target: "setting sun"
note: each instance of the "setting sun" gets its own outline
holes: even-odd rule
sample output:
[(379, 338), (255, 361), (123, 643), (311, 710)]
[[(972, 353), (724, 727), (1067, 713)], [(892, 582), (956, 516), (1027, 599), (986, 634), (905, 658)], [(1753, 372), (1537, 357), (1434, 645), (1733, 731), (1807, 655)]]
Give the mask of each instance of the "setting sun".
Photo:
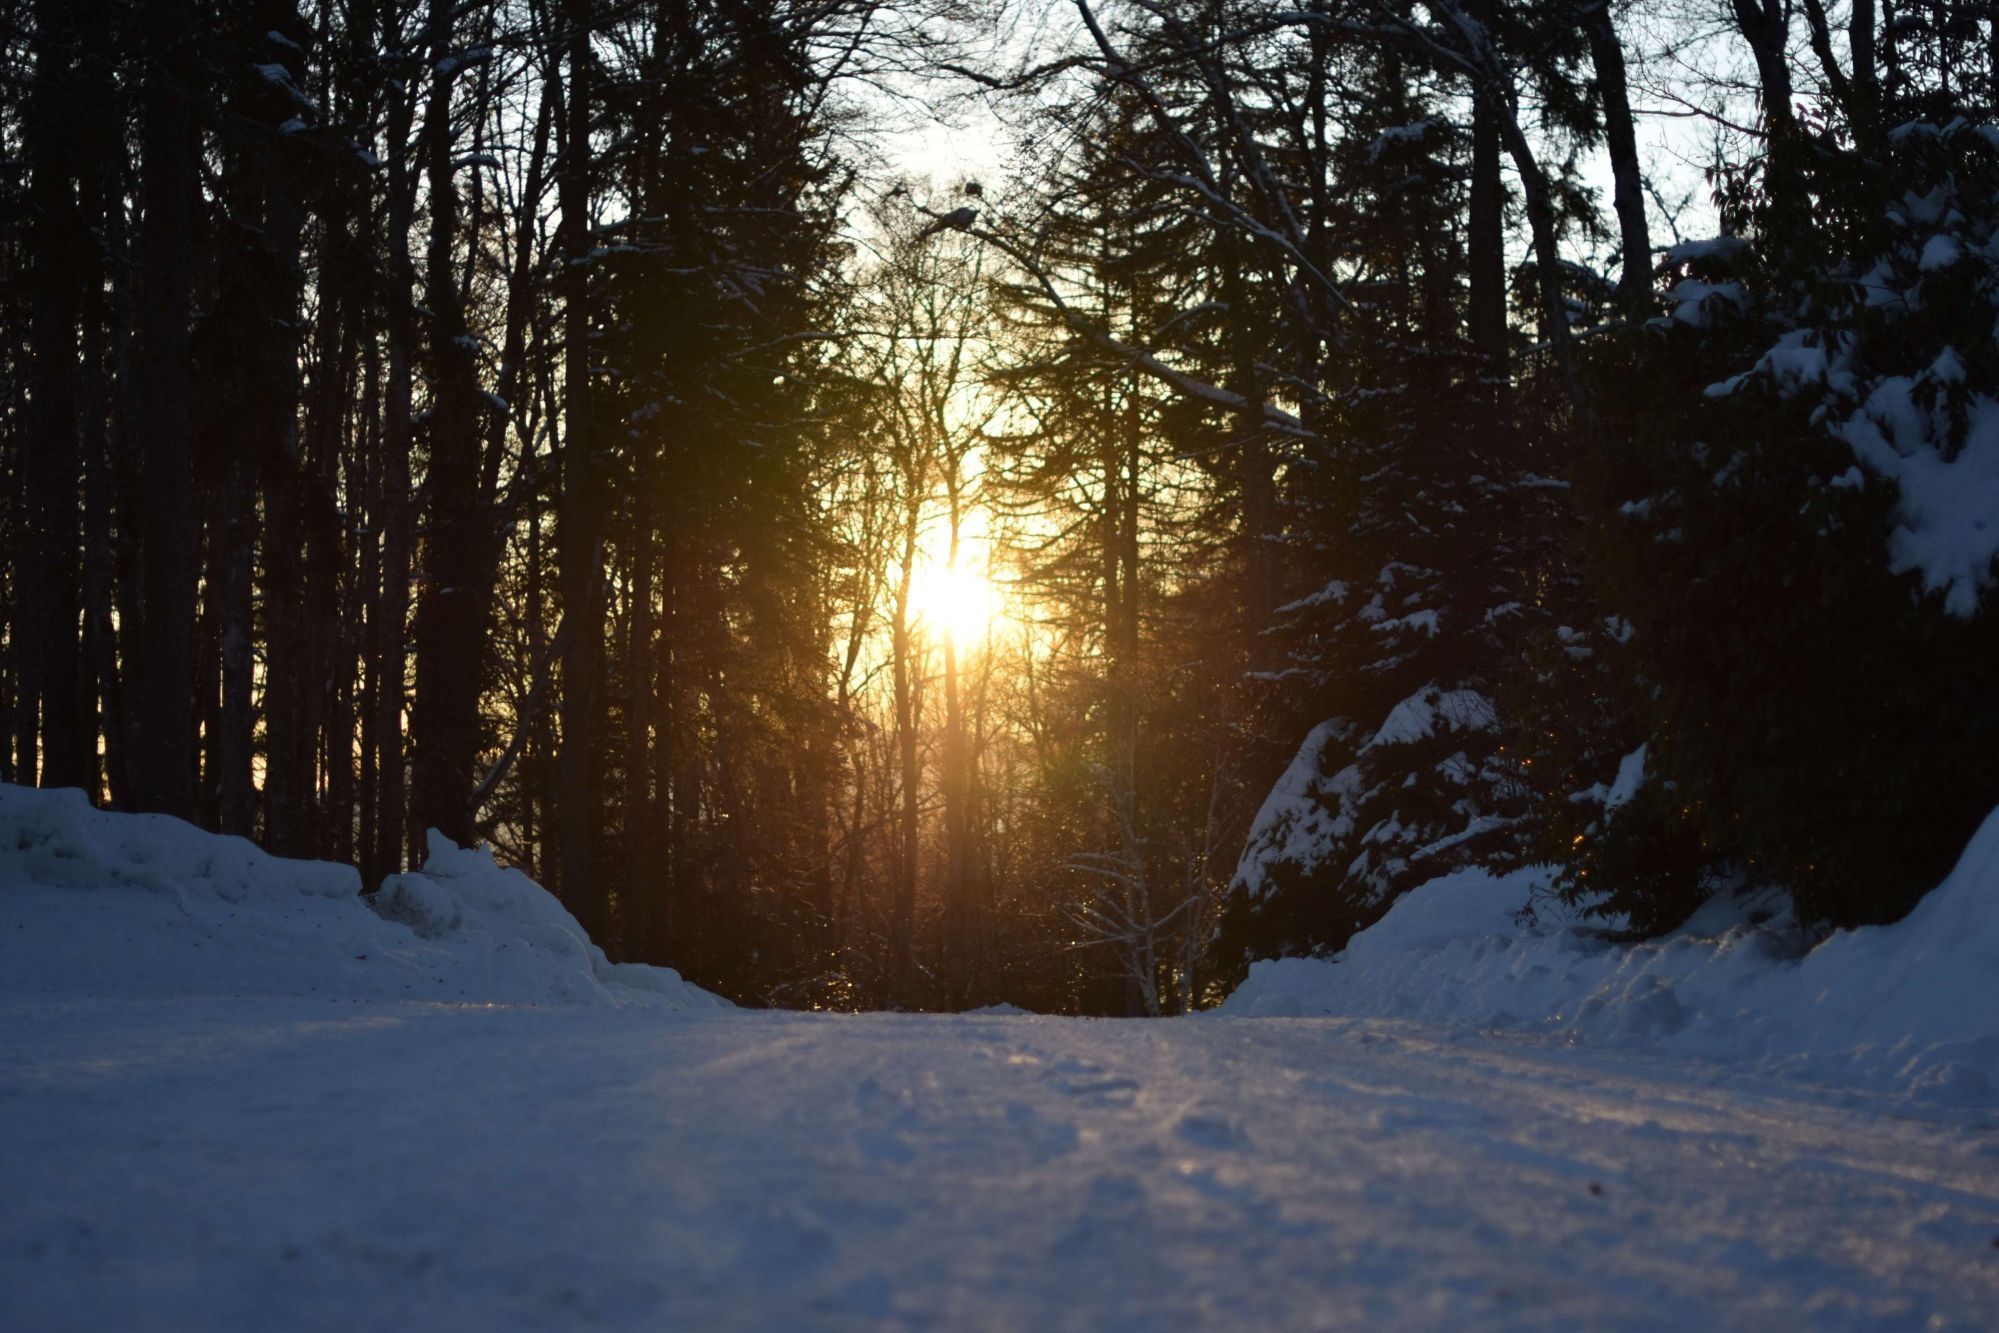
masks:
[(983, 571), (966, 564), (955, 566), (935, 564), (917, 569), (911, 599), (918, 621), (936, 633), (941, 631), (960, 652), (976, 649), (984, 640), (992, 622), (1001, 612), (1001, 594)]

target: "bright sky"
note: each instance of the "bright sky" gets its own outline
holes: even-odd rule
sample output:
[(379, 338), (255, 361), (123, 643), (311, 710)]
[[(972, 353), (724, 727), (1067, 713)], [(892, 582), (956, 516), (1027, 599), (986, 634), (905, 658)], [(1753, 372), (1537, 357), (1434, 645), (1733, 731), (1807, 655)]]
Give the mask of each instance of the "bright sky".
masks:
[[(1702, 175), (1712, 151), (1710, 122), (1693, 113), (1683, 96), (1694, 97), (1696, 84), (1743, 77), (1741, 44), (1725, 31), (1717, 34), (1709, 15), (1684, 0), (1665, 0), (1654, 9), (1628, 8), (1619, 18), (1627, 56), (1640, 153), (1659, 196), (1647, 201), (1655, 247), (1670, 245), (1680, 236), (1691, 240), (1715, 235), (1717, 224)], [(900, 125), (882, 144), (892, 172), (942, 184), (964, 177), (988, 183), (989, 189), (1003, 183), (1011, 151), (1005, 126), (982, 102), (956, 95), (964, 89), (939, 89), (942, 114), (925, 119), (918, 101), (900, 103), (890, 115)], [(1074, 20), (1066, 5), (1043, 4), (1020, 30), (1051, 50), (1067, 39)], [(1607, 159), (1601, 150), (1585, 155), (1581, 165), (1585, 181), (1597, 189), (1607, 214), (1612, 186)], [(1754, 109), (1739, 95), (1724, 110), (1739, 123), (1754, 120)], [(1710, 35), (1682, 46), (1685, 33), (1705, 30)], [(1661, 200), (1678, 214), (1669, 219), (1661, 209)], [(1518, 239), (1522, 257), (1526, 249), (1524, 236)]]

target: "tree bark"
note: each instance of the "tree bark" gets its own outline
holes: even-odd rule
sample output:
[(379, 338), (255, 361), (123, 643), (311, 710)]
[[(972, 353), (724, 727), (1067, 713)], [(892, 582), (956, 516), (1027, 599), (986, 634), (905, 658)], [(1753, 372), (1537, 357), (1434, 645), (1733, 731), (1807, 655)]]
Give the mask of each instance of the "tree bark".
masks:
[[(300, 248), (304, 225), (289, 137), (279, 128), (299, 109), (273, 100), (264, 107), (261, 183), (263, 213), (252, 307), (256, 339), (250, 360), (255, 376), (253, 429), (264, 499), (266, 669), (264, 686), (266, 839), (270, 849), (282, 855), (304, 855), (314, 850), (306, 829), (316, 785), (315, 738), (309, 719), (320, 682), (306, 647), (311, 606), (302, 552), (311, 530), (324, 526), (324, 516), (311, 512), (310, 482), (300, 450), (299, 409), (301, 396), (299, 319), (301, 302)], [(268, 53), (302, 87), (306, 71), (300, 53), (309, 34), (300, 21), (295, 0), (261, 0), (254, 30), (288, 37), (292, 44), (273, 43)]]
[[(1849, 41), (1854, 81), (1863, 92), (1871, 97), (1878, 97), (1878, 90), (1875, 0), (1852, 0), (1849, 21)], [(1999, 23), (1995, 23), (1995, 30), (1999, 30)]]
[(1613, 25), (1608, 0), (1584, 0), (1579, 16), (1591, 49), (1605, 130), (1606, 145), (1613, 176), (1613, 202), (1620, 229), (1622, 263), (1618, 294), (1626, 315), (1634, 321), (1645, 319), (1651, 311), (1652, 265), (1642, 179), (1627, 85), (1623, 51)]
[(1480, 87), (1474, 90), (1472, 131), (1473, 151), (1467, 215), (1467, 261), (1469, 278), (1467, 323), (1470, 340), (1486, 367), (1486, 373), (1504, 382), (1508, 367), (1503, 209), (1504, 202), (1499, 117), (1502, 113), (1494, 91)]
[(451, 131), (453, 0), (431, 0), (427, 38), (434, 66), (420, 149), (427, 176), (430, 226), (424, 263), (432, 394), (426, 488), (431, 508), (423, 540), (423, 568), (415, 619), (416, 690), (412, 714), (412, 834), (434, 827), (462, 846), (477, 840), (471, 800), (482, 739), (480, 704), (486, 680), (490, 599), (496, 575), (498, 529), (483, 483), (481, 409), (474, 341), (468, 328), (455, 260), (461, 218)]
[(218, 622), (220, 692), (215, 733), (211, 736), (205, 786), (213, 790), (220, 832), (246, 837), (254, 834), (253, 741), (254, 612), (253, 605), (256, 497), (252, 433), (258, 425), (255, 385), (250, 388), (248, 422), (236, 427), (233, 410), (220, 444), (224, 472), (210, 522), (212, 597)]
[(39, 779), (42, 786), (88, 786), (96, 799), (94, 722), (86, 703), (79, 629), (80, 599), (78, 584), (79, 497), (83, 472), (80, 446), (79, 341), (86, 273), (90, 266), (87, 234), (78, 199), (83, 88), (76, 59), (79, 38), (69, 0), (40, 0), (34, 23), (34, 80), (22, 129), (28, 160), (28, 241), (32, 278), (29, 337), (34, 376), (22, 462), (25, 540), (16, 568), (21, 602), (15, 637), (20, 683), (17, 701), (17, 744), (21, 780)]
[[(974, 965), (973, 946), (972, 826), (969, 805), (969, 771), (971, 756), (967, 743), (960, 671), (960, 654), (954, 626), (943, 627), (945, 703), (945, 728), (941, 760), (946, 846), (945, 921), (949, 990), (946, 1007), (961, 1008), (968, 1003)], [(959, 458), (948, 459), (948, 567), (957, 571), (961, 556), (963, 515)]]
[[(415, 180), (411, 166), (415, 91), (396, 87), (391, 94), (385, 147), (390, 156), (386, 242), (389, 258), (385, 300), (386, 356), (380, 469), (377, 477), (381, 539), (379, 596), (373, 618), (375, 658), (376, 840), (364, 876), (370, 884), (402, 867), (406, 838), (406, 795), (403, 714), (406, 697), (410, 565), (413, 541), (410, 460), (412, 448), (412, 359), (414, 352), (414, 276), (408, 241), (413, 223)], [(384, 14), (384, 46), (390, 50), (402, 49), (406, 39), (393, 15)]]
[(892, 984), (904, 993), (913, 982), (913, 934), (920, 851), (920, 767), (917, 748), (918, 690), (911, 623), (913, 578), (920, 507), (915, 478), (906, 478), (899, 575), (891, 631), (891, 642), (896, 738), (900, 777), (898, 828), (900, 838), (891, 908), (890, 963)]
[(558, 540), (559, 582), (565, 620), (574, 624), (563, 654), (558, 806), (559, 884), (561, 895), (589, 931), (600, 931), (604, 920), (603, 887), (595, 882), (602, 812), (602, 761), (599, 751), (604, 645), (602, 597), (602, 504), (593, 403), (589, 257), (594, 247), (591, 224), (592, 0), (564, 0), (564, 35), (568, 71), (558, 192), (567, 263), (564, 323), (564, 430)]
[(625, 940), (628, 953), (642, 952), (654, 932), (653, 921), (658, 905), (657, 852), (652, 800), (653, 766), (652, 718), (655, 668), (654, 577), (656, 531), (651, 507), (635, 497), (631, 507), (631, 561), (627, 592), (627, 636), (623, 671), (625, 730), (623, 823), (625, 832), (623, 892), (631, 907)]
[(1572, 408), (1579, 416), (1588, 416), (1588, 395), (1581, 372), (1561, 283), (1562, 266), (1555, 226), (1555, 212), (1548, 184), (1519, 120), (1517, 102), (1510, 85), (1501, 88), (1495, 72), (1494, 85), (1503, 99), (1504, 112), (1500, 118), (1500, 133), (1521, 183), (1530, 227), (1542, 299), (1542, 337), (1552, 352)]
[(119, 395), (131, 392), (127, 377), (115, 373), (114, 349), (120, 341), (117, 301), (107, 293), (103, 270), (108, 256), (122, 251), (123, 185), (126, 164), (123, 99), (117, 85), (113, 36), (102, 0), (84, 0), (76, 7), (82, 34), (85, 133), (80, 198), (84, 226), (96, 237), (83, 308), (83, 367), (80, 387), (86, 415), (81, 429), (84, 460), (83, 594), (85, 674), (100, 703), (104, 782), (114, 809), (130, 805), (126, 723), (114, 602), (123, 535), (115, 524), (121, 460), (109, 425)]
[(136, 498), (141, 622), (133, 656), (138, 670), (138, 705), (133, 714), (132, 794), (138, 808), (192, 818), (195, 812), (195, 735), (193, 722), (197, 535), (190, 436), (188, 338), (198, 175), (199, 130), (191, 94), (197, 80), (191, 45), (199, 29), (189, 0), (157, 0), (147, 7), (149, 55), (141, 119), (144, 221), (137, 248), (139, 280), (135, 406), (142, 436), (142, 494)]
[(1766, 133), (1766, 177), (1772, 215), (1770, 227), (1773, 236), (1807, 238), (1806, 204), (1797, 121), (1793, 107), (1793, 85), (1786, 50), (1789, 33), (1789, 8), (1787, 0), (1730, 0), (1738, 30), (1749, 45), (1759, 75)]

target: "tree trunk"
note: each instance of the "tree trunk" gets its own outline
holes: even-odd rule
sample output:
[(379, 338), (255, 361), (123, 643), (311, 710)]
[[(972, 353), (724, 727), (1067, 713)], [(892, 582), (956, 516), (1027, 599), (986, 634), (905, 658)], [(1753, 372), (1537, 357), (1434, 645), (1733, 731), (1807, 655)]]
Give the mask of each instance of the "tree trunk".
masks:
[[(355, 598), (364, 611), (359, 634), (360, 682), (355, 704), (358, 727), (355, 843), (367, 891), (379, 885), (378, 851), (381, 841), (380, 773), (381, 613), (381, 545), (370, 525), (356, 525)], [(378, 523), (383, 512), (381, 478), (385, 413), (382, 407), (382, 369), (377, 339), (371, 337), (364, 342), (359, 476), (349, 482), (370, 499), (368, 515)]]
[(913, 929), (919, 869), (920, 807), (920, 769), (917, 746), (918, 697), (911, 618), (914, 562), (916, 558), (920, 498), (915, 480), (911, 478), (903, 502), (906, 507), (902, 528), (901, 561), (891, 629), (891, 645), (897, 750), (900, 776), (898, 828), (900, 840), (891, 910), (890, 965), (893, 985), (905, 996), (913, 982)]
[(1132, 939), (1113, 948), (1123, 957), (1129, 988), (1127, 1011), (1134, 1016), (1158, 1016), (1156, 930), (1149, 895), (1145, 849), (1140, 824), (1139, 761), (1140, 700), (1139, 647), (1141, 636), (1140, 547), (1143, 423), (1136, 375), (1126, 387), (1126, 399), (1117, 430), (1108, 436), (1105, 496), (1107, 514), (1106, 607), (1109, 745), (1113, 808), (1122, 870), (1123, 917)]
[(1519, 120), (1517, 105), (1508, 94), (1500, 125), (1502, 138), (1513, 161), (1524, 194), (1542, 297), (1542, 338), (1551, 349), (1571, 405), (1579, 415), (1588, 413), (1588, 399), (1575, 349), (1574, 338), (1561, 285), (1561, 262), (1555, 227), (1555, 212), (1548, 185)]
[(253, 617), (252, 574), (255, 561), (256, 498), (251, 450), (258, 425), (254, 387), (248, 398), (253, 405), (242, 425), (225, 425), (226, 437), (220, 441), (224, 472), (210, 527), (212, 584), (210, 592), (218, 619), (220, 696), (215, 734), (210, 739), (210, 767), (205, 784), (214, 790), (220, 832), (246, 837), (254, 834), (253, 767)]
[[(246, 424), (255, 432), (265, 504), (265, 581), (262, 600), (266, 640), (264, 707), (266, 730), (265, 798), (267, 846), (279, 855), (300, 856), (315, 850), (307, 831), (316, 774), (312, 700), (323, 684), (305, 644), (315, 630), (309, 621), (330, 608), (312, 603), (302, 554), (312, 531), (326, 527), (329, 517), (316, 511), (299, 439), (300, 253), (305, 216), (293, 182), (294, 165), (285, 155), (289, 140), (276, 130), (291, 109), (274, 105), (266, 112), (273, 130), (263, 184), (264, 214), (253, 307), (256, 340), (251, 354), (258, 387), (250, 399), (255, 414)], [(300, 45), (305, 35), (292, 0), (268, 0), (258, 25), (261, 30), (290, 34)], [(303, 82), (303, 61), (280, 45), (272, 55), (288, 55), (293, 80)]]
[(1771, 208), (1770, 232), (1777, 238), (1794, 237), (1807, 244), (1817, 243), (1810, 238), (1797, 122), (1793, 106), (1793, 85), (1787, 53), (1790, 8), (1786, 0), (1730, 0), (1737, 28), (1750, 47), (1759, 75), (1766, 133), (1766, 179)]
[[(1849, 41), (1854, 81), (1863, 93), (1871, 97), (1878, 96), (1875, 0), (1852, 0), (1849, 21)], [(1999, 31), (1999, 20), (1995, 20), (1995, 31)]]
[(1583, 0), (1580, 19), (1590, 45), (1602, 109), (1608, 154), (1613, 172), (1613, 198), (1622, 244), (1622, 265), (1618, 293), (1627, 316), (1635, 322), (1650, 314), (1652, 266), (1641, 173), (1621, 45), (1613, 27), (1608, 0)]
[[(260, 479), (265, 493), (263, 616), (267, 651), (264, 677), (266, 841), (274, 850), (294, 851), (280, 835), (277, 806), (289, 755), (284, 708), (293, 677), (285, 629), (296, 612), (297, 589), (270, 573), (287, 566), (297, 527), (270, 481), (274, 456), (292, 446), (297, 406), (298, 213), (284, 184), (286, 143), (280, 129), (298, 110), (292, 96), (270, 79), (240, 75), (225, 124), (221, 200), (225, 243), (218, 246), (220, 291), (208, 323), (214, 383), (228, 388), (227, 401), (205, 405), (205, 432), (222, 469), (210, 524), (212, 597), (218, 620), (221, 695), (208, 784), (214, 791), (221, 830), (246, 837), (254, 832), (255, 577)], [(234, 61), (274, 64), (294, 82), (304, 74), (296, 46), (272, 42), (273, 32), (292, 44), (307, 36), (283, 0), (262, 0), (226, 29), (225, 46)]]
[(658, 906), (657, 854), (652, 801), (653, 750), (651, 724), (653, 708), (655, 657), (653, 600), (654, 596), (655, 532), (651, 507), (635, 497), (631, 507), (631, 567), (627, 593), (627, 636), (623, 674), (625, 730), (623, 825), (625, 833), (624, 897), (628, 901), (630, 921), (623, 937), (627, 953), (636, 957), (647, 947)]
[[(376, 784), (376, 840), (364, 878), (371, 884), (402, 867), (406, 833), (403, 715), (406, 687), (409, 586), (412, 544), (410, 488), (414, 273), (407, 243), (413, 223), (415, 183), (411, 165), (415, 91), (401, 87), (392, 91), (385, 148), (390, 156), (387, 221), (386, 349), (381, 466), (378, 476), (381, 541), (379, 597), (373, 621), (377, 678), (375, 698)], [(385, 47), (399, 50), (405, 39), (393, 16), (385, 15)]]
[[(973, 970), (973, 938), (972, 831), (969, 806), (969, 776), (970, 754), (966, 739), (959, 650), (953, 626), (943, 625), (945, 726), (941, 759), (946, 847), (945, 919), (948, 993), (945, 1007), (962, 1008), (968, 1003)], [(951, 571), (959, 568), (963, 519), (958, 459), (949, 459), (948, 562)]]
[[(125, 714), (113, 607), (120, 535), (114, 524), (119, 475), (108, 415), (113, 411), (114, 388), (107, 378), (113, 355), (115, 308), (94, 268), (84, 304), (82, 396), (86, 414), (82, 429), (84, 462), (83, 593), (85, 673), (101, 704), (104, 779), (113, 808), (126, 808), (130, 803)], [(115, 250), (117, 238), (107, 201), (119, 198), (124, 164), (121, 106), (115, 86), (110, 34), (100, 6), (93, 0), (83, 6), (86, 100), (91, 109), (81, 196), (84, 224), (102, 237), (98, 259)], [(122, 380), (115, 392), (130, 392)]]
[(1485, 365), (1485, 372), (1502, 388), (1508, 376), (1508, 362), (1503, 208), (1504, 204), (1499, 118), (1503, 113), (1494, 89), (1476, 88), (1473, 95), (1473, 155), (1467, 219), (1467, 259), (1469, 278), (1467, 321), (1469, 338)]
[(138, 517), (139, 603), (143, 612), (132, 660), (138, 669), (138, 705), (133, 714), (132, 782), (135, 806), (189, 818), (195, 814), (195, 736), (193, 722), (197, 540), (189, 419), (189, 327), (199, 142), (192, 91), (198, 80), (190, 46), (199, 30), (189, 0), (155, 0), (149, 7), (148, 62), (141, 120), (144, 222), (137, 249), (139, 281), (135, 407), (142, 437), (142, 493), (133, 500)]
[(599, 749), (604, 643), (602, 581), (602, 482), (595, 453), (598, 443), (592, 400), (589, 256), (594, 248), (591, 224), (592, 0), (564, 0), (565, 38), (568, 71), (558, 192), (567, 261), (564, 325), (564, 424), (558, 541), (559, 581), (565, 621), (570, 627), (563, 654), (558, 806), (559, 886), (563, 899), (593, 934), (601, 930), (605, 916), (602, 888), (594, 879), (602, 813), (602, 762)]
[[(137, 548), (139, 521), (137, 506), (142, 495), (140, 446), (137, 426), (136, 319), (132, 249), (127, 208), (110, 206), (124, 191), (124, 153), (103, 153), (105, 173), (99, 185), (105, 256), (122, 262), (106, 262), (106, 281), (98, 293), (103, 301), (102, 327), (108, 344), (109, 391), (99, 399), (115, 426), (105, 429), (105, 470), (101, 479), (114, 537), (108, 548), (108, 604), (103, 610), (100, 675), (104, 681), (106, 766), (114, 805), (121, 810), (138, 809), (132, 786), (134, 683), (141, 672), (132, 660), (143, 637)], [(107, 115), (102, 129), (105, 142), (122, 144), (123, 105), (106, 97), (101, 104)], [(115, 65), (109, 34), (100, 31), (92, 49), (107, 82)]]
[(29, 173), (27, 238), (32, 276), (29, 337), (34, 378), (22, 459), (25, 540), (15, 567), (21, 601), (15, 636), (20, 678), (16, 717), (21, 781), (34, 780), (39, 749), (41, 785), (86, 787), (96, 800), (94, 728), (83, 690), (78, 577), (79, 497), (83, 471), (79, 427), (79, 339), (89, 242), (78, 200), (77, 181), (86, 164), (80, 160), (78, 137), (84, 114), (73, 11), (68, 0), (40, 0), (34, 25), (35, 76), (23, 126)]
[[(345, 553), (355, 546), (353, 517), (343, 514), (306, 525), (302, 606), (307, 634), (302, 650), (303, 743), (312, 748), (313, 763), (305, 771), (309, 780), (321, 769), (325, 775), (324, 800), (307, 840), (309, 851), (342, 861), (353, 859), (355, 798), (353, 666), (358, 653), (357, 628), (362, 620), (363, 603), (358, 578), (341, 578)], [(330, 496), (338, 489), (345, 423), (353, 417), (354, 305), (343, 276), (326, 275), (323, 262), (304, 446), (300, 482)], [(337, 202), (320, 230), (321, 255), (337, 256), (340, 266), (358, 263), (348, 236), (357, 223), (351, 211)]]
[(454, 170), (451, 67), (440, 58), (452, 48), (453, 0), (431, 0), (428, 42), (435, 63), (420, 148), (427, 172), (430, 227), (424, 265), (432, 391), (426, 488), (431, 507), (423, 541), (423, 570), (415, 619), (416, 694), (410, 722), (413, 746), (412, 833), (433, 827), (463, 846), (477, 840), (471, 800), (482, 740), (480, 704), (485, 685), (491, 589), (496, 577), (497, 523), (487, 503), (483, 484), (481, 410), (474, 342), (467, 325), (455, 261), (459, 223), (459, 202)]

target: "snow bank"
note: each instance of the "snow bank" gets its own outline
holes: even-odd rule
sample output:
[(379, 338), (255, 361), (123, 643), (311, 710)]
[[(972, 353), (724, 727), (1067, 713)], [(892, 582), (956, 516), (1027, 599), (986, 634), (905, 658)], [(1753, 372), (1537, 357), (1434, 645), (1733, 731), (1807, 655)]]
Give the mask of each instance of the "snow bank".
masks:
[(1822, 1081), (1863, 1084), (1946, 1101), (1984, 1103), (1999, 1100), (1999, 810), (1977, 832), (1951, 875), (1898, 924), (1839, 932), (1811, 949), (1772, 900), (1717, 899), (1670, 936), (1636, 945), (1614, 944), (1591, 927), (1523, 921), (1521, 911), (1547, 872), (1530, 868), (1500, 877), (1475, 869), (1440, 877), (1409, 893), (1334, 960), (1294, 959), (1258, 963), (1219, 1012), (1241, 1016), (1309, 1015), (1392, 1016), (1558, 1034), (1583, 1042), (1635, 1046)]
[(172, 817), (96, 811), (77, 790), (43, 791), (0, 784), (0, 995), (10, 998), (257, 995), (489, 1003), (709, 1008), (724, 1003), (665, 969), (610, 963), (556, 899), (518, 871), (497, 867), (488, 851), (460, 848), (433, 832), (424, 870), (390, 877), (372, 901), (361, 896), (359, 874), (350, 866), (272, 857), (242, 838), (212, 835)]

